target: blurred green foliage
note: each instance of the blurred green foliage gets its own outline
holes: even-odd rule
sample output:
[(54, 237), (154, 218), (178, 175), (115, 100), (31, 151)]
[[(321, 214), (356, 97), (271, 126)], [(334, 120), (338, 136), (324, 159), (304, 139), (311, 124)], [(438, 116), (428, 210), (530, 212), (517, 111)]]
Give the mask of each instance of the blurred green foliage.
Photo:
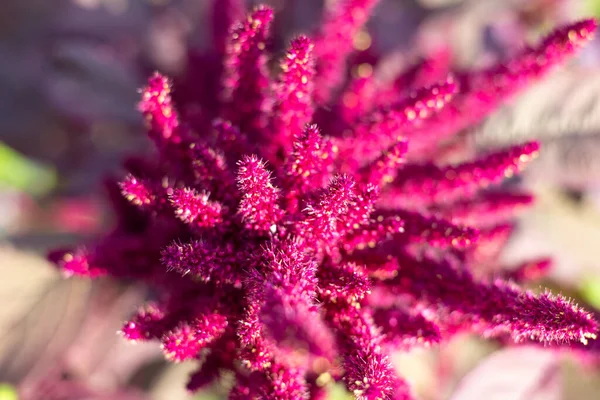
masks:
[(216, 394), (212, 394), (209, 392), (203, 391), (194, 397), (195, 400), (222, 400), (222, 396), (220, 396)]
[(587, 0), (587, 10), (595, 16), (595, 17), (600, 18), (600, 0)]
[(600, 278), (594, 277), (590, 277), (584, 280), (580, 288), (580, 294), (584, 299), (588, 303), (594, 307), (600, 310)]
[(5, 383), (0, 383), (0, 400), (18, 400), (18, 395), (15, 387), (9, 384)]
[(355, 398), (340, 384), (336, 384), (332, 386), (330, 390), (329, 397), (332, 400), (351, 400)]
[(57, 176), (55, 171), (51, 168), (42, 164), (29, 159), (1, 142), (0, 143), (0, 188), (7, 188), (24, 192), (36, 196), (41, 196), (47, 193), (55, 187), (57, 183)]

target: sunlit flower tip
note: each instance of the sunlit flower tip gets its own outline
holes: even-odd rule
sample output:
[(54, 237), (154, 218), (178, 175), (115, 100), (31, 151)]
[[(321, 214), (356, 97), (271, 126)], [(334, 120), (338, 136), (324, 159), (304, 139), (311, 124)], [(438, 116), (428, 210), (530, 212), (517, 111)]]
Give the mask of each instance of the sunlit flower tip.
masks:
[[(312, 113), (312, 98), (314, 71), (314, 60), (312, 54), (314, 45), (308, 37), (304, 36), (299, 36), (291, 41), (288, 51), (281, 64), (282, 71), (280, 77), (278, 92), (274, 94), (282, 102), (289, 102), (288, 107), (288, 112), (296, 111), (297, 117), (310, 120)], [(298, 109), (293, 109), (294, 105)]]
[(149, 186), (148, 183), (130, 174), (125, 177), (125, 178), (120, 184), (123, 196), (131, 203), (141, 208), (149, 209), (156, 205), (156, 197)]
[(165, 140), (170, 140), (175, 133), (179, 125), (178, 117), (173, 106), (171, 96), (171, 83), (168, 79), (157, 72), (150, 79), (147, 86), (142, 91), (142, 99), (138, 107), (148, 122), (150, 129), (150, 135), (159, 142)]
[(311, 121), (314, 111), (313, 97), (315, 68), (312, 52), (314, 47), (312, 41), (305, 36), (299, 36), (291, 42), (288, 52), (281, 62), (281, 73), (278, 81), (275, 86), (272, 127), (274, 137), (272, 142), (280, 148), (273, 151), (289, 151), (293, 140), (302, 130), (307, 123)]
[(314, 46), (311, 40), (304, 36), (300, 36), (291, 42), (290, 47), (281, 64), (281, 74), (275, 88), (273, 111), (274, 117), (272, 123), (274, 136), (273, 141), (284, 149), (288, 151), (293, 138), (298, 135), (307, 123), (311, 121), (314, 110), (313, 99), (315, 67), (312, 52)]
[[(412, 104), (417, 114), (416, 116), (423, 119), (427, 117), (424, 112), (428, 114), (442, 108), (451, 101), (452, 101), (455, 95), (459, 93), (460, 86), (454, 75), (450, 74), (441, 81), (417, 90), (413, 92), (409, 95), (410, 101), (408, 99), (406, 104), (408, 105)], [(410, 110), (406, 107), (405, 113), (410, 119)]]
[(226, 118), (239, 127), (241, 131), (252, 136), (256, 137), (261, 129), (265, 129), (267, 106), (266, 92), (270, 85), (266, 63), (266, 50), (273, 13), (272, 9), (264, 6), (259, 6), (242, 22), (233, 26), (229, 42), (226, 47), (226, 52), (224, 61), (223, 94), (223, 100), (228, 106), (224, 114)]
[(379, 334), (371, 318), (362, 310), (354, 308), (345, 309), (341, 307), (332, 319), (345, 338), (343, 350), (345, 372), (344, 380), (349, 391), (354, 394), (357, 399), (370, 400), (390, 398), (398, 390), (403, 390), (404, 384), (396, 375), (388, 357), (385, 353), (382, 344), (383, 339)]
[(406, 170), (411, 175), (405, 174), (399, 176), (394, 185), (398, 194), (403, 193), (408, 202), (441, 203), (447, 203), (457, 199), (473, 195), (477, 190), (487, 187), (492, 184), (497, 184), (521, 171), (528, 164), (537, 157), (539, 150), (539, 143), (532, 142), (488, 154), (475, 161), (452, 166), (439, 168), (430, 166), (419, 167)]
[(459, 90), (459, 84), (453, 75), (449, 75), (446, 79), (439, 83), (434, 84), (428, 87), (422, 88), (412, 92), (405, 100), (392, 107), (390, 116), (408, 122), (425, 119), (434, 114), (451, 102)]
[(266, 164), (255, 156), (245, 156), (238, 166), (237, 181), (239, 190), (242, 196), (238, 210), (239, 215), (241, 216), (247, 227), (255, 230), (264, 231), (269, 231), (279, 220), (282, 214), (281, 210), (278, 205), (280, 197), (280, 190), (272, 184), (271, 172), (267, 170)]
[[(449, 103), (457, 92), (458, 86), (454, 77), (450, 76), (444, 82), (415, 91), (405, 98), (390, 105), (381, 106), (363, 118), (355, 129), (355, 134), (360, 142), (364, 142), (367, 149), (371, 148), (380, 151), (402, 138), (402, 132), (410, 132), (420, 126), (421, 122), (436, 114)], [(360, 147), (361, 152), (367, 150)], [(347, 144), (352, 147), (352, 142)], [(370, 151), (365, 154), (370, 155)]]
[(167, 359), (175, 362), (179, 362), (195, 358), (199, 352), (223, 333), (228, 324), (227, 319), (223, 316), (219, 314), (209, 314), (201, 316), (193, 321), (180, 323), (176, 328), (164, 334), (161, 340), (161, 346)]
[(306, 397), (307, 390), (307, 386), (301, 370), (286, 367), (280, 364), (274, 364), (267, 375), (267, 389), (261, 398), (268, 400), (274, 400), (278, 399), (287, 400), (301, 399)]
[(169, 199), (175, 210), (176, 216), (184, 222), (193, 227), (202, 228), (206, 228), (215, 227), (223, 223), (223, 208), (221, 204), (209, 200), (209, 195), (205, 193), (199, 193), (193, 189), (189, 188), (184, 188), (180, 189), (174, 189), (169, 198)]
[[(398, 254), (401, 266), (396, 277), (388, 282), (389, 287), (398, 292), (409, 293), (422, 299), (437, 307), (445, 308), (456, 312), (460, 321), (469, 321), (475, 324), (475, 329), (487, 336), (509, 335), (516, 342), (527, 340), (538, 341), (542, 343), (561, 343), (586, 339), (597, 332), (597, 324), (589, 313), (584, 311), (563, 298), (546, 293), (537, 296), (527, 291), (523, 291), (514, 285), (499, 280), (492, 283), (477, 282), (468, 271), (461, 271), (446, 260), (440, 262), (426, 259), (417, 260), (410, 256)], [(443, 287), (436, 284), (441, 280), (447, 283)]]
[(49, 260), (53, 261), (59, 268), (64, 277), (79, 276), (83, 276), (93, 278), (106, 275), (107, 271), (102, 268), (90, 264), (89, 252), (82, 248), (75, 250), (60, 250), (52, 251), (48, 256)]
[[(579, 342), (586, 344), (589, 339), (595, 339), (598, 331), (598, 324), (590, 313), (585, 311), (571, 301), (559, 295), (553, 295), (548, 290), (537, 297), (529, 291), (520, 295), (519, 302), (515, 306), (516, 311), (535, 310), (534, 314), (513, 322), (511, 335), (515, 341), (533, 340), (545, 343), (556, 343)], [(506, 284), (497, 282), (496, 287), (506, 288)], [(516, 287), (511, 290), (517, 291)], [(560, 314), (560, 318), (555, 317)]]
[(162, 334), (164, 327), (164, 321), (166, 314), (165, 310), (157, 304), (150, 303), (139, 309), (137, 313), (133, 316), (125, 323), (119, 332), (121, 334), (128, 340), (134, 342), (154, 339), (158, 338)]
[[(295, 65), (305, 65), (310, 63), (312, 58), (311, 53), (314, 48), (314, 44), (311, 39), (304, 35), (300, 35), (292, 40), (290, 44), (290, 48), (288, 52), (287, 58)], [(291, 67), (289, 64), (287, 68)]]
[(584, 46), (590, 40), (594, 37), (598, 25), (596, 19), (586, 19), (565, 26), (554, 31), (545, 38), (540, 47), (545, 54), (551, 58), (559, 56), (564, 56)]

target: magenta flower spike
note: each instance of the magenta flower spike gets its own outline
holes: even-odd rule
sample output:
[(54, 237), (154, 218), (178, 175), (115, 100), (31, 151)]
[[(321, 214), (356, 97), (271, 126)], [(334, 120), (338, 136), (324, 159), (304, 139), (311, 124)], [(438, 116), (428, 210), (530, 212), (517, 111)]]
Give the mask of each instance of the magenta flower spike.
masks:
[(446, 220), (420, 213), (403, 210), (394, 212), (405, 221), (405, 235), (400, 238), (411, 243), (427, 243), (429, 246), (441, 248), (451, 248), (464, 249), (469, 248), (479, 240), (479, 231), (473, 227), (456, 225)]
[(123, 195), (129, 202), (141, 208), (149, 208), (156, 207), (156, 195), (152, 191), (147, 182), (143, 182), (143, 180), (139, 179), (132, 175), (128, 175), (120, 184)]
[(379, 308), (374, 311), (374, 321), (384, 334), (385, 341), (394, 348), (409, 349), (419, 346), (429, 347), (440, 342), (441, 338), (441, 334), (440, 330), (433, 322), (428, 320), (421, 313), (412, 313), (401, 308)]
[[(432, 307), (441, 309), (440, 312), (454, 312), (453, 318), (473, 324), (473, 328), (488, 337), (502, 335), (507, 335), (517, 342), (528, 340), (538, 340), (543, 343), (562, 343), (572, 341), (579, 341), (583, 343), (596, 338), (597, 324), (590, 315), (560, 296), (555, 296), (546, 292), (538, 297), (527, 291), (522, 291), (512, 284), (499, 280), (492, 282), (477, 282), (468, 271), (461, 270), (447, 260), (436, 261), (429, 258), (416, 258), (405, 253), (397, 254), (400, 264), (397, 276), (386, 283), (389, 289), (395, 293), (406, 293), (417, 297)], [(465, 302), (465, 296), (473, 296), (473, 301)], [(444, 281), (445, 285), (439, 285), (440, 280)]]
[(275, 93), (276, 100), (273, 109), (274, 116), (272, 126), (274, 138), (272, 140), (280, 148), (289, 151), (295, 137), (300, 135), (305, 125), (312, 121), (314, 110), (313, 100), (315, 68), (312, 53), (315, 46), (310, 39), (305, 36), (300, 36), (291, 42), (290, 48), (281, 64), (282, 71), (280, 81), (276, 84)]
[(202, 228), (216, 228), (224, 223), (222, 216), (224, 213), (223, 206), (217, 202), (210, 201), (208, 193), (199, 193), (193, 189), (187, 188), (174, 189), (169, 198), (175, 213), (181, 221), (201, 231)]
[(202, 317), (189, 323), (181, 323), (174, 329), (164, 334), (161, 339), (163, 351), (167, 359), (177, 362), (193, 359), (198, 353), (212, 341), (221, 336), (227, 326), (227, 321), (225, 317), (219, 314), (210, 315), (202, 315)]
[(453, 76), (449, 75), (443, 82), (437, 83), (425, 88), (420, 88), (402, 101), (389, 107), (384, 107), (376, 111), (367, 121), (367, 131), (372, 132), (377, 131), (377, 135), (394, 137), (400, 129), (409, 126), (413, 129), (419, 126), (420, 121), (425, 120), (430, 117), (443, 108), (450, 102), (458, 90), (458, 87)]
[(332, 91), (342, 84), (346, 68), (346, 59), (353, 49), (353, 39), (367, 21), (378, 0), (341, 0), (326, 11), (323, 23), (315, 38), (315, 54), (317, 62), (317, 74), (315, 82), (315, 100), (317, 104), (325, 104), (331, 99)]
[[(480, 280), (472, 269), (499, 265), (497, 256), (512, 233), (514, 212), (533, 201), (530, 196), (488, 190), (519, 171), (539, 152), (536, 142), (448, 166), (432, 155), (463, 128), (478, 122), (506, 98), (573, 54), (592, 34), (596, 22), (586, 20), (558, 30), (519, 56), (481, 71), (451, 72), (447, 59), (426, 61), (394, 80), (402, 93), (370, 78), (346, 79), (346, 68), (354, 37), (366, 22), (376, 0), (344, 0), (331, 6), (314, 40), (301, 35), (292, 41), (276, 72), (268, 69), (271, 9), (262, 5), (224, 30), (239, 12), (238, 1), (214, 1), (214, 51), (201, 59), (219, 61), (219, 93), (188, 88), (193, 77), (172, 81), (157, 73), (143, 90), (140, 105), (156, 155), (128, 159), (121, 183), (109, 181), (109, 196), (116, 214), (116, 225), (106, 236), (77, 249), (53, 251), (49, 258), (68, 276), (108, 276), (151, 286), (154, 297), (125, 323), (120, 333), (130, 341), (157, 340), (170, 361), (196, 360), (201, 364), (188, 383), (190, 392), (207, 386), (226, 373), (236, 378), (228, 398), (241, 400), (324, 399), (329, 383), (339, 381), (359, 400), (409, 400), (412, 392), (390, 364), (391, 351), (441, 344), (460, 329), (509, 340), (582, 345), (597, 335), (598, 327), (591, 315), (560, 296), (534, 294), (518, 288), (514, 282), (532, 279), (548, 267), (543, 261), (526, 263), (495, 275), (506, 280)], [(351, 98), (365, 94), (365, 103), (356, 107)], [(201, 74), (208, 66), (196, 65)]]
[(230, 29), (233, 24), (239, 21), (244, 17), (245, 11), (244, 0), (218, 0), (214, 2), (211, 27), (213, 36), (213, 42), (215, 47), (215, 51), (222, 55), (226, 52), (227, 44), (230, 39)]
[(474, 198), (456, 202), (447, 206), (441, 206), (439, 212), (444, 217), (450, 220), (454, 223), (480, 227), (491, 226), (505, 222), (512, 219), (524, 209), (533, 205), (535, 199), (532, 195), (524, 193), (502, 192), (496, 191), (494, 192), (484, 193)]
[(149, 303), (138, 311), (136, 315), (132, 318), (121, 328), (121, 333), (124, 337), (133, 342), (140, 340), (147, 340), (160, 337), (163, 328), (161, 325), (165, 318), (165, 311), (160, 305)]
[(333, 144), (321, 136), (319, 128), (315, 125), (307, 125), (304, 130), (296, 139), (293, 144), (293, 151), (284, 165), (284, 172), (283, 183), (286, 194), (286, 204), (289, 212), (293, 212), (297, 211), (298, 205), (305, 197), (312, 187), (323, 187), (329, 178), (331, 173), (334, 154), (333, 153)]
[(506, 178), (513, 176), (521, 170), (536, 157), (539, 151), (539, 143), (534, 142), (489, 154), (475, 161), (469, 162), (456, 166), (449, 166), (440, 168), (432, 165), (410, 167), (400, 172), (394, 183), (395, 189), (388, 194), (391, 201), (406, 204), (424, 205), (446, 203), (474, 195), (478, 190), (501, 182)]
[(177, 142), (181, 140), (180, 123), (176, 112), (173, 108), (172, 100), (170, 95), (171, 91), (171, 83), (164, 77), (158, 74), (156, 74), (150, 78), (147, 86), (143, 92), (143, 96), (138, 108), (144, 115), (149, 125), (149, 136), (152, 137), (159, 146), (170, 141)]
[(265, 128), (266, 120), (266, 113), (272, 105), (268, 103), (266, 92), (269, 88), (269, 79), (267, 75), (266, 64), (267, 60), (266, 49), (270, 26), (273, 16), (273, 12), (270, 8), (261, 6), (238, 25), (234, 25), (230, 40), (227, 46), (225, 59), (224, 94), (225, 106), (224, 117), (240, 128), (243, 132), (255, 137)]
[(404, 139), (404, 135), (420, 126), (427, 120), (444, 108), (452, 99), (457, 90), (454, 77), (450, 76), (443, 82), (411, 92), (406, 98), (392, 104), (379, 107), (359, 120), (356, 126), (351, 129), (352, 140), (346, 140), (340, 143), (341, 151), (340, 157), (361, 162), (370, 161), (385, 149)]
[(238, 209), (238, 213), (245, 224), (247, 229), (266, 232), (275, 228), (281, 216), (281, 211), (278, 205), (279, 201), (279, 189), (272, 185), (270, 173), (266, 168), (265, 163), (260, 160), (255, 156), (244, 157), (244, 158), (239, 164), (237, 179), (238, 183), (238, 188), (242, 195)]
[(392, 366), (383, 345), (383, 337), (378, 331), (372, 319), (364, 310), (360, 310), (354, 307), (338, 307), (330, 318), (333, 326), (338, 330), (341, 337), (341, 351), (343, 358), (343, 365), (346, 371), (345, 376), (346, 385), (350, 392), (354, 394), (356, 399), (365, 400), (384, 398), (396, 399), (409, 398), (409, 393), (407, 388), (395, 378)]
[(458, 80), (461, 90), (455, 97), (455, 101), (430, 119), (412, 134), (413, 149), (423, 151), (432, 147), (432, 136), (436, 138), (433, 142), (451, 137), (466, 128), (478, 123), (496, 109), (500, 104), (513, 96), (525, 87), (545, 76), (572, 56), (592, 38), (597, 27), (597, 21), (589, 19), (577, 22), (555, 30), (536, 46), (529, 47), (513, 57), (483, 70), (474, 71), (458, 74)]

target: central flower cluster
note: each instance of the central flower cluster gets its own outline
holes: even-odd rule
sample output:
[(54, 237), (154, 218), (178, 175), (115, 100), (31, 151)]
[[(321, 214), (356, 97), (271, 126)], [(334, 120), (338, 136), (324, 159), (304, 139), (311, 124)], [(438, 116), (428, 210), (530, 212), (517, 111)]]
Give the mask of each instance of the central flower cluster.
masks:
[[(344, 1), (326, 15), (323, 27), (313, 40), (303, 36), (293, 39), (274, 80), (267, 69), (268, 39), (273, 12), (267, 7), (259, 7), (225, 33), (216, 31), (216, 52), (203, 60), (222, 60), (222, 67), (212, 67), (223, 88), (204, 98), (190, 99), (183, 83), (180, 98), (172, 98), (170, 81), (157, 73), (149, 81), (140, 104), (157, 150), (156, 159), (132, 158), (125, 163), (129, 174), (117, 185), (108, 185), (118, 220), (116, 229), (101, 240), (76, 250), (54, 252), (52, 258), (66, 274), (141, 280), (154, 287), (157, 298), (142, 308), (121, 330), (128, 340), (160, 340), (167, 358), (176, 362), (195, 358), (203, 362), (188, 384), (190, 391), (202, 388), (229, 370), (236, 376), (230, 399), (323, 399), (328, 381), (341, 380), (358, 399), (409, 399), (410, 391), (391, 366), (388, 355), (393, 350), (432, 345), (466, 329), (491, 337), (549, 343), (594, 340), (597, 327), (590, 315), (560, 297), (520, 290), (514, 283), (546, 268), (545, 260), (527, 262), (505, 275), (510, 281), (474, 278), (474, 270), (492, 265), (511, 232), (510, 219), (533, 199), (529, 195), (490, 188), (518, 172), (538, 154), (538, 143), (528, 143), (450, 165), (443, 162), (460, 141), (458, 133), (481, 120), (503, 100), (559, 64), (583, 44), (595, 29), (594, 21), (583, 21), (556, 31), (539, 44), (512, 59), (486, 69), (445, 76), (426, 59), (388, 85), (379, 83), (372, 76), (348, 78), (344, 71), (353, 38), (365, 22), (375, 1)], [(217, 1), (216, 17), (237, 14), (228, 1)]]

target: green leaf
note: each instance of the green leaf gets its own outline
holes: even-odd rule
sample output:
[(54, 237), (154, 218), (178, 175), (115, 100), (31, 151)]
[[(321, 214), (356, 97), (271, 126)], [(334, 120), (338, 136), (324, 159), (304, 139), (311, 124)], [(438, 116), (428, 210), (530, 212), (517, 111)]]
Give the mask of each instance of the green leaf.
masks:
[(0, 400), (18, 400), (18, 395), (15, 387), (9, 384), (5, 383), (0, 383)]
[(208, 389), (204, 390), (203, 390), (196, 394), (193, 398), (193, 400), (220, 400), (224, 397), (219, 395), (219, 394), (212, 390)]
[(600, 0), (587, 0), (587, 5), (586, 9), (595, 16), (600, 18)]
[(333, 384), (335, 385), (331, 385), (331, 387), (329, 391), (329, 396), (328, 396), (330, 400), (350, 400), (354, 399), (354, 396), (353, 396), (347, 391), (343, 385), (339, 384)]
[(580, 288), (580, 294), (584, 299), (588, 303), (598, 309), (600, 309), (600, 278), (590, 277), (584, 280)]
[(28, 159), (0, 141), (0, 188), (7, 188), (14, 189), (28, 193), (35, 196), (40, 196), (46, 194), (56, 186), (57, 182), (57, 178), (56, 173), (53, 169), (38, 162)]

